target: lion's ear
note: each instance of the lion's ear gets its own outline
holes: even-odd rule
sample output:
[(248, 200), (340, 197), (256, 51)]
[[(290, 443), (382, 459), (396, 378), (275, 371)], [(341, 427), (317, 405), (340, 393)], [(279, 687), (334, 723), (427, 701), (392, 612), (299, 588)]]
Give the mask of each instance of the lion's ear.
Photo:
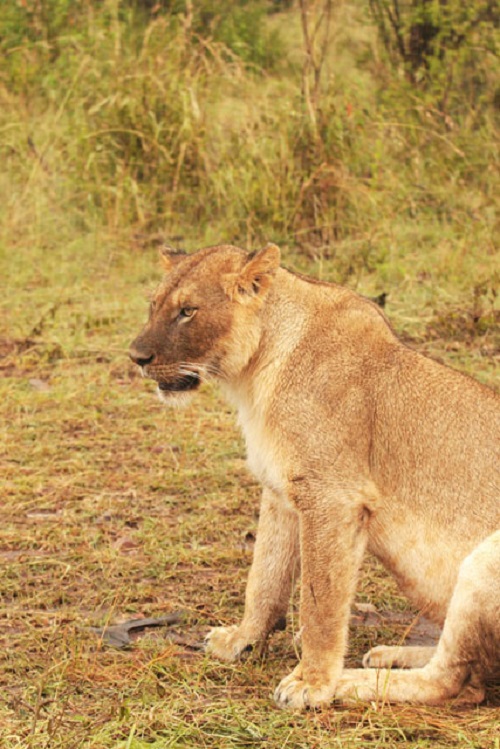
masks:
[(186, 256), (185, 252), (181, 250), (175, 249), (168, 245), (163, 245), (159, 250), (160, 260), (161, 260), (164, 271), (169, 272), (172, 270), (172, 267)]
[(223, 280), (225, 290), (229, 297), (244, 303), (250, 301), (253, 297), (263, 296), (272, 283), (276, 272), (280, 264), (280, 250), (275, 244), (269, 243), (262, 250), (250, 254), (245, 265), (239, 273), (227, 274)]

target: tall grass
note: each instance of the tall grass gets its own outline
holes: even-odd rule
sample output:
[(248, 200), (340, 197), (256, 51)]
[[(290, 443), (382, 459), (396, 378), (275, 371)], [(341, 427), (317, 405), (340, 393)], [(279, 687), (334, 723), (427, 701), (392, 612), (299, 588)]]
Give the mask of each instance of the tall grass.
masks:
[(0, 106), (4, 171), (1, 180), (4, 227), (10, 242), (25, 238), (47, 246), (78, 233), (105, 229), (113, 235), (147, 241), (159, 233), (198, 241), (229, 239), (251, 244), (270, 237), (302, 248), (310, 258), (334, 258), (341, 279), (390, 263), (397, 274), (398, 260), (414, 254), (439, 235), (476, 259), (491, 258), (495, 220), (497, 145), (495, 138), (493, 58), (488, 51), (476, 52), (485, 73), (477, 100), (460, 101), (458, 80), (446, 109), (430, 89), (413, 89), (385, 59), (366, 9), (351, 3), (339, 4), (332, 20), (332, 36), (315, 105), (315, 128), (304, 95), (300, 22), (297, 8), (267, 17), (255, 7), (237, 6), (233, 14), (222, 1), (219, 13), (191, 9), (152, 13), (122, 2), (67, 4), (62, 1), (45, 4), (46, 14), (25, 23), (31, 34), (14, 33), (23, 20), (4, 17), (4, 54)]

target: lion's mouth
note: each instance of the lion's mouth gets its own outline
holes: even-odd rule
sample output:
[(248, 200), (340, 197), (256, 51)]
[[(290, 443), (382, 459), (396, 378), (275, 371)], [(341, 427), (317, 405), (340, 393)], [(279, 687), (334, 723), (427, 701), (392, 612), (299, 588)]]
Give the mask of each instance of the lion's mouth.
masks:
[(190, 373), (169, 381), (158, 381), (158, 387), (160, 391), (173, 392), (182, 392), (194, 390), (200, 385), (200, 378), (198, 374), (194, 373)]

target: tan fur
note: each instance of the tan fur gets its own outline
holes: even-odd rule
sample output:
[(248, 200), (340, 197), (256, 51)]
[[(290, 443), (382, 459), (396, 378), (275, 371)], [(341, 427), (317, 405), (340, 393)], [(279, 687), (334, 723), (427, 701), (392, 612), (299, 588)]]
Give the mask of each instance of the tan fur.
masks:
[[(437, 704), (449, 698), (477, 701), (483, 698), (486, 682), (500, 673), (500, 411), (498, 394), (474, 380), (412, 351), (397, 339), (382, 312), (369, 301), (344, 288), (314, 281), (279, 268), (279, 249), (271, 244), (255, 255), (226, 245), (167, 260), (169, 272), (159, 289), (148, 323), (132, 346), (131, 357), (159, 384), (163, 398), (174, 403), (208, 376), (217, 379), (236, 406), (247, 445), (249, 466), (264, 486), (255, 553), (247, 585), (245, 613), (239, 626), (211, 630), (206, 648), (217, 657), (231, 661), (255, 643), (263, 640), (286, 614), (294, 579), (301, 575), (301, 663), (276, 689), (276, 702), (296, 708), (319, 705), (335, 699), (380, 699)], [(349, 615), (361, 562), (367, 548), (395, 575), (403, 591), (444, 628), (437, 648), (408, 651), (376, 648), (364, 658), (366, 669), (344, 670)], [(390, 671), (392, 664), (411, 668)]]

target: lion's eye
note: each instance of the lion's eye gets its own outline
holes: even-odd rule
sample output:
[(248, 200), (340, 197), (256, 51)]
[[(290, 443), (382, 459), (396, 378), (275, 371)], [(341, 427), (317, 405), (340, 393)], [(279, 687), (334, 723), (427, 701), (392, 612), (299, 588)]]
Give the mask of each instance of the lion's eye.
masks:
[(197, 308), (193, 307), (184, 307), (180, 309), (178, 316), (179, 320), (182, 321), (187, 320), (191, 318), (196, 314)]

